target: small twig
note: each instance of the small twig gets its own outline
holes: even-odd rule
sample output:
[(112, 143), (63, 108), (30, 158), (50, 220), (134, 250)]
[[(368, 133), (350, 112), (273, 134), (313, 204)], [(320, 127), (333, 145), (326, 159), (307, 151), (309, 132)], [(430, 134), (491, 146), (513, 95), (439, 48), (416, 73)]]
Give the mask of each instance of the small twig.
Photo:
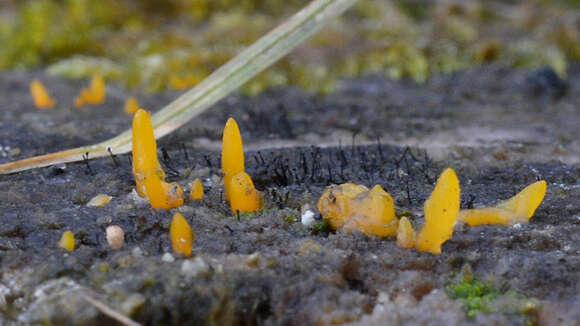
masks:
[(128, 317), (121, 313), (111, 308), (102, 302), (86, 294), (82, 294), (82, 297), (88, 302), (97, 308), (101, 312), (109, 317), (126, 326), (140, 326), (143, 324), (134, 321)]

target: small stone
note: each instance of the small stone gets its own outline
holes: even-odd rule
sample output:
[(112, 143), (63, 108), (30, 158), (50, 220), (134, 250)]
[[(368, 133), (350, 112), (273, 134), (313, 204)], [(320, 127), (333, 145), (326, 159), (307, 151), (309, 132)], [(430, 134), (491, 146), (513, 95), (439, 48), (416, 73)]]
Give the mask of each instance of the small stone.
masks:
[(162, 259), (163, 262), (167, 262), (170, 263), (175, 261), (175, 260), (174, 256), (170, 253), (164, 253), (161, 259)]
[(141, 257), (143, 256), (143, 252), (141, 248), (139, 247), (134, 247), (132, 251), (132, 255), (135, 257)]
[(207, 275), (209, 273), (210, 269), (209, 265), (200, 257), (196, 257), (195, 259), (191, 260), (186, 260), (182, 263), (181, 272), (183, 275), (189, 278), (194, 278)]
[(302, 214), (301, 219), (302, 224), (306, 227), (310, 227), (315, 221), (314, 217), (315, 213), (310, 210), (307, 210)]
[(124, 236), (124, 231), (120, 226), (116, 225), (112, 225), (106, 228), (106, 238), (108, 243), (111, 247), (112, 249), (117, 250), (121, 248), (124, 244), (125, 241)]
[(246, 262), (247, 265), (251, 267), (258, 267), (261, 256), (259, 252), (255, 252), (247, 257)]

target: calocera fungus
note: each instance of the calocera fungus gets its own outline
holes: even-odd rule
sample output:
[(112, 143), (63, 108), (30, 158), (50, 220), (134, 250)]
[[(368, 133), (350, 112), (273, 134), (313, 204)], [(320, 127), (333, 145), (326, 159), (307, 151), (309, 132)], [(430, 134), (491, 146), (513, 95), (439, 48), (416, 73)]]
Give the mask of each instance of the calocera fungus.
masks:
[(190, 257), (192, 251), (194, 238), (194, 234), (192, 229), (185, 218), (180, 213), (176, 213), (173, 217), (170, 227), (170, 234), (172, 245), (173, 251), (177, 254), (182, 255), (186, 257)]
[(139, 103), (138, 102), (136, 98), (132, 96), (130, 96), (125, 102), (124, 107), (124, 111), (126, 114), (133, 115), (136, 111), (140, 109)]
[(225, 194), (226, 200), (230, 200), (230, 181), (234, 175), (244, 171), (244, 155), (241, 135), (237, 123), (233, 118), (229, 118), (224, 128), (222, 142), (222, 155), (221, 160), (222, 166), (222, 170), (224, 174), (224, 178)]
[(75, 106), (80, 107), (86, 104), (101, 104), (104, 102), (106, 95), (106, 89), (105, 82), (103, 77), (97, 75), (92, 78), (90, 84), (88, 88), (83, 88), (80, 93), (75, 99)]
[(326, 188), (318, 202), (318, 208), (323, 217), (328, 220), (333, 228), (343, 228), (350, 232), (356, 229), (366, 234), (374, 235), (382, 237), (391, 236), (395, 235), (397, 230), (397, 220), (395, 214), (393, 199), (380, 185), (375, 185), (370, 191), (366, 186), (349, 183), (338, 185), (333, 185)]
[(546, 181), (542, 180), (534, 183), (528, 186), (520, 192), (511, 198), (501, 202), (493, 207), (470, 209), (461, 210), (458, 215), (458, 219), (467, 223), (471, 226), (486, 224), (494, 224), (513, 225), (519, 223), (527, 223), (543, 200), (547, 189), (547, 185)]
[(425, 223), (417, 235), (415, 247), (420, 251), (426, 251), (436, 254), (441, 254), (441, 245), (446, 241), (452, 237), (454, 226), (456, 222), (460, 204), (460, 188), (458, 179), (453, 169), (447, 168), (440, 176), (431, 195), (424, 204)]
[(190, 194), (190, 198), (194, 200), (202, 200), (203, 198), (204, 191), (203, 186), (200, 179), (198, 178), (197, 178), (192, 182), (191, 187)]
[(40, 109), (52, 108), (57, 102), (51, 97), (43, 84), (38, 80), (33, 80), (30, 85), (30, 93), (33, 98), (35, 106)]
[(234, 214), (241, 212), (253, 212), (258, 210), (261, 208), (262, 194), (257, 190), (255, 188), (252, 180), (248, 174), (244, 172), (240, 172), (231, 177), (230, 184), (230, 202), (231, 208)]
[(169, 209), (183, 205), (183, 192), (180, 186), (176, 183), (165, 183), (165, 173), (159, 163), (157, 155), (157, 147), (151, 122), (150, 113), (140, 108), (134, 115), (132, 132), (133, 134), (133, 145), (132, 149), (133, 159), (132, 161), (137, 193), (142, 197), (148, 197), (153, 208), (158, 209)]
[(69, 252), (73, 251), (75, 248), (75, 242), (74, 235), (69, 229), (62, 234), (60, 241), (59, 240), (58, 246), (68, 251)]
[(400, 247), (405, 248), (411, 248), (415, 246), (416, 236), (415, 232), (410, 221), (404, 215), (399, 221), (397, 231), (397, 243)]

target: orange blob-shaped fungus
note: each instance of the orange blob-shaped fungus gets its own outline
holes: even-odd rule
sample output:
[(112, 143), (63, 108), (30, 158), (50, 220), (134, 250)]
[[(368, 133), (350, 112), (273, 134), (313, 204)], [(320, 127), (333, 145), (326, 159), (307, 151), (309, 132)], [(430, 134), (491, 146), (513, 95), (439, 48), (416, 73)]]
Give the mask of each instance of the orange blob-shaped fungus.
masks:
[(130, 96), (126, 101), (124, 105), (124, 112), (127, 114), (131, 115), (135, 113), (136, 111), (140, 109), (140, 107), (138, 102), (136, 98), (132, 96)]
[(75, 243), (74, 234), (70, 231), (65, 231), (62, 235), (60, 240), (58, 244), (58, 246), (68, 251), (69, 252), (73, 251), (75, 248)]
[(436, 254), (441, 254), (441, 245), (446, 241), (451, 238), (459, 210), (460, 200), (460, 188), (458, 179), (453, 169), (447, 168), (440, 176), (432, 193), (424, 205), (425, 223), (417, 235), (416, 242), (416, 248), (420, 251), (427, 251)]
[(350, 232), (356, 229), (366, 234), (383, 237), (395, 235), (397, 228), (397, 220), (395, 214), (393, 199), (380, 185), (376, 185), (369, 191), (367, 187), (350, 183), (330, 186), (326, 188), (318, 202), (318, 208), (323, 217), (328, 220), (333, 228), (343, 228)]
[(225, 194), (226, 200), (230, 200), (231, 191), (229, 186), (231, 178), (235, 175), (241, 172), (244, 172), (244, 155), (241, 135), (237, 123), (233, 118), (229, 118), (224, 128), (222, 142), (222, 158), (221, 156), (222, 169), (224, 176)]
[(202, 200), (203, 198), (204, 191), (203, 186), (200, 180), (201, 179), (196, 178), (192, 183), (191, 185), (190, 198), (194, 200)]
[(30, 93), (33, 98), (35, 106), (40, 109), (52, 108), (56, 104), (55, 100), (51, 97), (43, 84), (38, 80), (34, 80), (30, 85)]
[(519, 193), (509, 199), (499, 203), (493, 207), (461, 210), (458, 215), (458, 219), (467, 223), (472, 226), (484, 224), (494, 224), (513, 225), (519, 223), (527, 223), (543, 200), (547, 189), (547, 185), (546, 181), (542, 180), (534, 183), (528, 186)]
[(165, 174), (158, 161), (156, 143), (149, 113), (143, 109), (139, 109), (135, 114), (133, 120), (133, 147), (132, 151), (133, 157), (133, 172), (136, 184), (136, 189), (139, 195), (143, 197), (147, 196), (153, 208), (158, 209), (168, 209), (183, 205), (183, 192), (181, 188), (177, 183), (165, 183)]
[(253, 212), (259, 210), (261, 207), (262, 195), (259, 191), (255, 189), (254, 185), (249, 175), (245, 172), (241, 172), (232, 176), (230, 183), (230, 203), (233, 213), (242, 212)]
[(172, 245), (173, 251), (177, 254), (182, 255), (186, 257), (190, 257), (192, 251), (194, 238), (194, 234), (192, 229), (185, 218), (180, 213), (176, 213), (173, 217), (170, 227), (170, 234)]

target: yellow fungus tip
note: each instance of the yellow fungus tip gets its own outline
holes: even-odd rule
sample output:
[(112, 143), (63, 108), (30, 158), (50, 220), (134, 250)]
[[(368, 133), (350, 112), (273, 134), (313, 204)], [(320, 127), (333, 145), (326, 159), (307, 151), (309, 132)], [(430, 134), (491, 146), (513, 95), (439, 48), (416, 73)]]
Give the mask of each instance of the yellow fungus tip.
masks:
[(492, 207), (460, 210), (458, 219), (467, 223), (471, 226), (475, 226), (485, 224), (492, 224), (513, 225), (519, 223), (527, 223), (543, 200), (547, 189), (547, 183), (543, 179), (528, 186), (511, 198), (501, 202)]
[(124, 107), (124, 111), (126, 114), (133, 115), (136, 111), (140, 109), (139, 103), (138, 102), (136, 98), (132, 96), (130, 96), (125, 102)]
[(397, 245), (403, 248), (411, 248), (415, 246), (416, 236), (415, 232), (410, 221), (404, 216), (398, 221), (397, 236)]
[(417, 250), (430, 252), (434, 254), (441, 254), (441, 245), (451, 237), (453, 233), (453, 228), (456, 222), (460, 203), (460, 188), (458, 179), (453, 169), (447, 168), (440, 176), (431, 195), (427, 200), (424, 205), (425, 223), (417, 235), (416, 242), (416, 246)]
[(230, 190), (228, 186), (232, 177), (236, 174), (244, 171), (244, 155), (242, 139), (237, 123), (233, 118), (229, 118), (224, 128), (222, 142), (222, 158), (221, 156), (222, 169), (224, 176), (225, 194), (226, 200), (230, 200)]
[(328, 220), (333, 228), (343, 228), (348, 231), (358, 230), (366, 234), (383, 237), (396, 235), (397, 221), (395, 214), (393, 199), (380, 185), (375, 185), (370, 191), (366, 186), (349, 183), (339, 185), (333, 185), (326, 188), (318, 202), (318, 208), (323, 217)]
[(112, 197), (106, 194), (98, 194), (89, 201), (86, 205), (86, 206), (91, 207), (99, 207), (104, 206), (109, 203), (112, 199)]
[(238, 212), (253, 212), (261, 209), (262, 195), (259, 191), (255, 189), (252, 179), (246, 172), (241, 172), (231, 177), (229, 186), (230, 190), (230, 203), (232, 211), (235, 215)]
[(103, 77), (98, 75), (92, 77), (89, 87), (81, 89), (80, 94), (75, 99), (75, 106), (80, 107), (86, 104), (102, 104), (105, 100), (106, 94), (106, 90), (105, 81)]
[(73, 251), (75, 248), (75, 243), (74, 234), (70, 231), (65, 231), (62, 235), (60, 240), (58, 244), (58, 246), (68, 251), (69, 252)]
[(176, 213), (173, 217), (170, 227), (170, 234), (172, 245), (173, 250), (176, 254), (181, 255), (185, 257), (190, 257), (192, 251), (194, 239), (194, 234), (192, 229), (185, 218), (180, 213)]
[(191, 185), (190, 198), (193, 200), (202, 200), (203, 198), (204, 191), (203, 186), (200, 179), (196, 178), (192, 183)]
[(49, 94), (44, 85), (40, 81), (35, 79), (31, 82), (30, 87), (30, 92), (34, 102), (34, 105), (39, 109), (44, 109), (51, 108), (57, 103)]

